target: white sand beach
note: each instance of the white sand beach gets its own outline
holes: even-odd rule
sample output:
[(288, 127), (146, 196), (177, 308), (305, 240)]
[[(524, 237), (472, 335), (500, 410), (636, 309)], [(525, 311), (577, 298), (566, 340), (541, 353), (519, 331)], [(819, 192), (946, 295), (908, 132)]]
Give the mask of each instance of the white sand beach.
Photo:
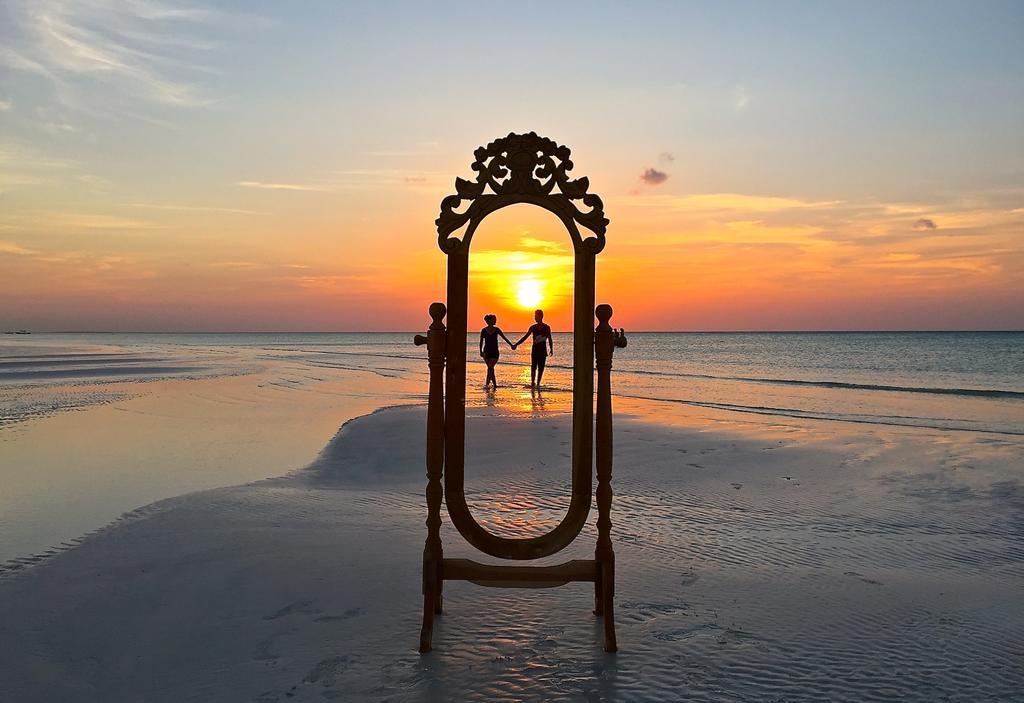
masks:
[[(1024, 537), (1021, 532), (1024, 498), (1019, 480), (1024, 444), (1017, 436), (870, 426), (788, 418), (771, 420), (673, 404), (618, 400), (612, 531), (618, 563), (617, 623), (621, 652), (604, 654), (587, 584), (540, 590), (488, 588), (449, 582), (431, 654), (418, 655), (420, 557), (424, 535), (423, 406), (382, 410), (346, 424), (311, 466), (279, 478), (172, 498), (133, 512), (70, 549), (27, 568), (7, 570), (0, 584), (0, 673), (5, 701), (252, 701), (389, 700), (1007, 701), (1024, 699)], [(477, 406), (468, 421), (467, 495), (478, 519), (495, 531), (527, 532), (551, 526), (567, 505), (569, 430), (564, 405)], [(571, 548), (547, 561), (590, 557), (595, 542), (592, 522)], [(442, 532), (447, 556), (476, 556), (446, 520)]]

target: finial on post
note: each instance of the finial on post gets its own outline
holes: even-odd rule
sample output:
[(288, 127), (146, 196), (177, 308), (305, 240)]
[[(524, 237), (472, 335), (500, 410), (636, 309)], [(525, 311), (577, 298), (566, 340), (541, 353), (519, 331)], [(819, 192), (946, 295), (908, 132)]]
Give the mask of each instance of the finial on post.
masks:
[(623, 328), (621, 328), (617, 331), (608, 323), (613, 314), (613, 310), (611, 306), (606, 304), (600, 304), (595, 309), (595, 315), (599, 321), (596, 331), (611, 331), (613, 334), (614, 346), (618, 348), (623, 348), (627, 346), (627, 339)]
[[(445, 327), (442, 321), (447, 312), (446, 306), (440, 302), (434, 302), (428, 307), (428, 312), (432, 320), (429, 330), (444, 330)], [(427, 344), (429, 338), (424, 335), (415, 335), (413, 340), (415, 345), (420, 346)]]
[(444, 303), (440, 302), (434, 302), (429, 307), (428, 312), (432, 319), (430, 329), (445, 329), (442, 321), (447, 313), (447, 309)]

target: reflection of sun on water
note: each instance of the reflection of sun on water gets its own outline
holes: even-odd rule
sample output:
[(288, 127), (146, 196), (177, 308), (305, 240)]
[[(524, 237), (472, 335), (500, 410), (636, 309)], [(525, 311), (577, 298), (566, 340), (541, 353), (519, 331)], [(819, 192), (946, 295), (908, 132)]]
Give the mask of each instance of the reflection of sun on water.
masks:
[(467, 497), (474, 515), (480, 524), (493, 534), (508, 538), (521, 538), (536, 537), (547, 533), (557, 525), (568, 508), (569, 498), (562, 491), (561, 481), (554, 480), (555, 471), (539, 479), (526, 479), (499, 482), (497, 489), (476, 491), (471, 488)]
[(519, 305), (524, 308), (529, 309), (537, 308), (543, 300), (543, 287), (540, 281), (533, 279), (521, 279), (518, 283), (516, 291), (516, 300)]

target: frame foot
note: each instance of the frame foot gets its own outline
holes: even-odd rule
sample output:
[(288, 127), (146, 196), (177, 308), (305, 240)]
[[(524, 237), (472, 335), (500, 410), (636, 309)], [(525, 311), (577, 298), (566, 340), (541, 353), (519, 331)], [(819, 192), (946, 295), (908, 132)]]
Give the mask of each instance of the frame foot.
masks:
[(419, 646), (419, 651), (421, 654), (430, 652), (432, 648), (432, 635), (435, 607), (437, 600), (433, 592), (424, 593), (423, 620), (421, 630)]
[(601, 594), (604, 635), (604, 648), (606, 652), (612, 653), (618, 651), (614, 617), (614, 563), (604, 562), (601, 568)]
[(438, 564), (429, 558), (424, 558), (423, 585), (423, 617), (419, 647), (419, 653), (426, 653), (432, 650), (432, 633), (435, 614), (440, 613), (441, 603), (441, 581)]

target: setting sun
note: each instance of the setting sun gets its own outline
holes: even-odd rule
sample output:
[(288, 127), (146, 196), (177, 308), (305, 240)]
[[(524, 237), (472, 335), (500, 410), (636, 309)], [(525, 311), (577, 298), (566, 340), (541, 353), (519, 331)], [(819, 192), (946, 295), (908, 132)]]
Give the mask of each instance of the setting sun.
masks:
[(491, 215), (478, 232), (470, 264), (470, 318), (481, 319), (484, 314), (493, 313), (499, 317), (499, 324), (510, 329), (529, 324), (534, 309), (544, 308), (549, 324), (558, 327), (571, 326), (571, 303), (573, 298), (574, 264), (572, 245), (561, 222), (540, 208), (522, 205), (501, 210)]
[(518, 282), (516, 297), (517, 302), (522, 308), (530, 309), (538, 307), (543, 299), (543, 287), (541, 282), (535, 279), (523, 279)]

